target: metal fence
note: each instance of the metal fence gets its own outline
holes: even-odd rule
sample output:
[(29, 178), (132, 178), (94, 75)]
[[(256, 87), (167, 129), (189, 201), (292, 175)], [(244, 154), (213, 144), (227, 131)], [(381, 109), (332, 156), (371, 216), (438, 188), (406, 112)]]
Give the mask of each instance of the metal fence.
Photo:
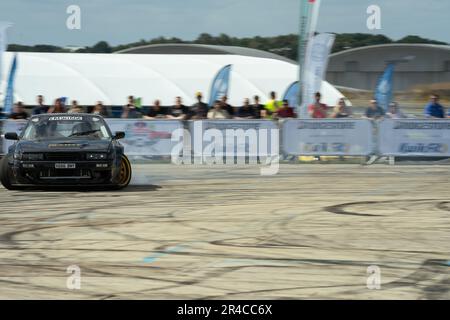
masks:
[[(122, 140), (127, 154), (138, 156), (171, 156), (176, 145), (183, 141), (190, 141), (194, 151), (202, 151), (212, 143), (211, 135), (222, 134), (223, 139), (222, 144), (228, 152), (236, 152), (235, 137), (237, 138), (237, 144), (242, 143), (245, 151), (255, 150), (258, 155), (261, 149), (271, 150), (277, 140), (279, 155), (340, 156), (365, 156), (374, 155), (378, 156), (435, 157), (450, 157), (450, 120), (398, 119), (386, 119), (379, 121), (364, 119), (291, 119), (282, 121), (262, 120), (200, 120), (196, 121), (156, 120), (105, 119), (113, 131), (125, 131), (126, 137)], [(13, 141), (4, 140), (3, 135), (7, 131), (20, 133), (27, 121), (2, 120), (0, 124), (1, 137), (0, 142), (0, 154), (5, 154)], [(243, 133), (245, 140), (238, 139)], [(278, 135), (270, 136), (276, 130)], [(256, 140), (251, 140), (254, 135), (256, 132)], [(177, 131), (178, 139), (173, 135)], [(258, 149), (253, 148), (256, 142)]]

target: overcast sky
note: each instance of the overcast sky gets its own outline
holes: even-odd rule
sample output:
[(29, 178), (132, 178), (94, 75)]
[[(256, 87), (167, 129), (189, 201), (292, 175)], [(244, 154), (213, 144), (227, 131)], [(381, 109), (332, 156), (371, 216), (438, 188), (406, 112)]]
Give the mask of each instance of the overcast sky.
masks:
[[(292, 33), (297, 33), (299, 22), (299, 0), (69, 0), (0, 0), (0, 21), (9, 21), (15, 25), (9, 32), (9, 42), (30, 45), (38, 44), (69, 45), (92, 45), (101, 40), (105, 40), (114, 45), (162, 36), (169, 37), (175, 36), (185, 40), (195, 39), (199, 34), (205, 32), (215, 35), (222, 33), (237, 37), (261, 35), (268, 36)], [(318, 29), (319, 32), (346, 32), (381, 33), (395, 39), (411, 34), (442, 41), (450, 42), (450, 0), (322, 0)], [(372, 4), (380, 5), (382, 11), (381, 30), (369, 31), (366, 25), (367, 7)], [(81, 30), (67, 30), (66, 23), (68, 16), (66, 10), (69, 5), (78, 5), (81, 9)]]

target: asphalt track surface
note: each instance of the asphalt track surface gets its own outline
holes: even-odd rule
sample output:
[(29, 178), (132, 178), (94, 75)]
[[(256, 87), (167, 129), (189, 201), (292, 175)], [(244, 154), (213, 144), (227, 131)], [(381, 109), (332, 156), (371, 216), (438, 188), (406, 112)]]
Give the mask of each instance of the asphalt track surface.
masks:
[[(13, 299), (288, 299), (450, 299), (450, 181), (449, 166), (282, 165), (279, 174), (274, 176), (260, 176), (258, 168), (225, 166), (211, 167), (178, 166), (169, 164), (134, 165), (134, 182), (124, 191), (46, 190), (8, 191), (0, 187), (0, 299)], [(381, 272), (381, 289), (367, 289), (367, 267), (377, 265)], [(78, 265), (81, 271), (81, 289), (67, 289), (69, 265)]]

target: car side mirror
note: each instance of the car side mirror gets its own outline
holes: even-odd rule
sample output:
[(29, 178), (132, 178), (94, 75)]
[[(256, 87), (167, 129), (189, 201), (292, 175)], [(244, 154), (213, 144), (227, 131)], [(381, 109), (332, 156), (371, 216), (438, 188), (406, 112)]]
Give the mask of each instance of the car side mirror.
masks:
[(7, 132), (9, 133), (5, 133), (4, 138), (7, 140), (19, 140), (18, 134), (15, 132)]
[(118, 132), (115, 132), (114, 139), (123, 139), (125, 136), (125, 132), (120, 131), (116, 131)]

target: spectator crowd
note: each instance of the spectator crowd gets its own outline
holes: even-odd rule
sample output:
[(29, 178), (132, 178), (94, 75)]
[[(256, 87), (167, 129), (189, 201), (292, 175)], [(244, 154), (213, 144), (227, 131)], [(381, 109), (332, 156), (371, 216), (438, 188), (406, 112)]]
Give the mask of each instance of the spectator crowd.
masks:
[[(228, 97), (224, 96), (214, 102), (211, 107), (203, 101), (203, 96), (201, 92), (196, 92), (196, 102), (190, 107), (184, 105), (181, 97), (176, 97), (172, 107), (161, 107), (161, 100), (155, 100), (152, 106), (148, 108), (141, 107), (133, 96), (128, 97), (127, 104), (122, 107), (120, 117), (127, 119), (166, 119), (189, 120), (212, 119), (270, 119), (274, 120), (297, 117), (293, 107), (289, 105), (289, 100), (278, 101), (275, 91), (270, 93), (270, 100), (265, 104), (261, 104), (259, 96), (254, 96), (252, 101), (248, 98), (244, 98), (242, 106), (235, 107), (228, 104)], [(45, 105), (43, 95), (37, 95), (37, 104), (32, 110), (33, 115), (48, 113), (80, 113), (87, 112), (105, 117), (113, 117), (110, 111), (99, 101), (92, 107), (87, 108), (80, 106), (77, 100), (73, 100), (70, 105), (66, 106), (63, 99), (56, 99), (52, 106)], [(321, 95), (318, 91), (315, 95), (315, 102), (308, 106), (307, 110), (310, 117), (315, 119), (334, 118), (353, 118), (354, 114), (351, 107), (347, 105), (344, 98), (339, 99), (334, 107), (329, 107), (321, 101)], [(371, 119), (391, 118), (396, 119), (407, 118), (396, 102), (391, 102), (387, 111), (378, 105), (377, 100), (371, 100), (369, 106), (361, 117)], [(444, 107), (439, 102), (439, 96), (435, 94), (430, 96), (430, 101), (424, 108), (425, 117), (434, 119), (445, 118), (450, 118), (450, 111), (446, 114)], [(13, 112), (7, 117), (10, 119), (21, 120), (29, 117), (22, 102), (14, 103)]]

